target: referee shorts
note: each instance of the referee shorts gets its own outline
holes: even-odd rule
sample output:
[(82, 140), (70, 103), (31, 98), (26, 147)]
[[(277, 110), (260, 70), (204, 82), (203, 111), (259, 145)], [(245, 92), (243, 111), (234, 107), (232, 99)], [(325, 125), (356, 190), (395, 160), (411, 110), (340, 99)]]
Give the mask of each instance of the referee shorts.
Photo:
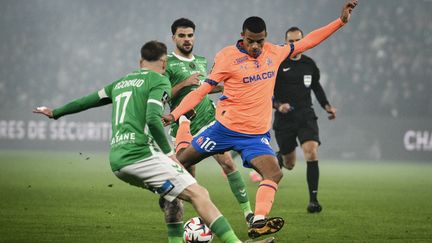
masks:
[(307, 141), (315, 141), (321, 144), (319, 137), (319, 130), (317, 120), (318, 119), (313, 109), (311, 107), (306, 109), (296, 110), (292, 111), (287, 114), (281, 115), (275, 117), (274, 128), (276, 141), (282, 154), (287, 154), (293, 152), (298, 145), (298, 141), (301, 145)]

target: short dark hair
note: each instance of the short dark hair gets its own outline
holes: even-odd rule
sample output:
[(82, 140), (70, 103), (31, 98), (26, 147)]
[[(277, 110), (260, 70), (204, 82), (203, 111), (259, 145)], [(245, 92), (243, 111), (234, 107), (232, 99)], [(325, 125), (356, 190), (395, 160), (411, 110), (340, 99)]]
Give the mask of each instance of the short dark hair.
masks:
[(243, 24), (242, 31), (244, 32), (247, 30), (254, 33), (259, 33), (263, 31), (266, 31), (266, 25), (263, 19), (259, 17), (255, 16), (251, 16), (245, 20)]
[(167, 48), (165, 44), (161, 42), (155, 41), (149, 41), (142, 46), (141, 51), (141, 57), (142, 59), (150, 62), (157, 61), (162, 57), (162, 56), (167, 54)]
[(190, 20), (186, 18), (180, 18), (176, 20), (175, 20), (171, 26), (171, 30), (173, 35), (175, 35), (177, 29), (181, 27), (184, 28), (192, 28), (195, 32), (195, 24)]
[(299, 27), (293, 26), (294, 27), (290, 27), (287, 31), (286, 30), (285, 37), (284, 36), (285, 39), (289, 31), (290, 32), (299, 31), (301, 34), (303, 38), (303, 35), (304, 37), (303, 32)]

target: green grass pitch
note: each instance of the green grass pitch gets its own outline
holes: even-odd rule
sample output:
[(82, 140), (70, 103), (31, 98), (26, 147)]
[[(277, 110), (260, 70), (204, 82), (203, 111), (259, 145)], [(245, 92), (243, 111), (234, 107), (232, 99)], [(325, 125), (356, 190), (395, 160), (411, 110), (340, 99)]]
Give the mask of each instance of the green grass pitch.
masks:
[[(112, 173), (107, 162), (108, 154), (60, 152), (31, 152), (9, 151), (0, 153), (0, 242), (166, 242), (166, 231), (162, 215), (157, 203), (157, 196), (145, 190), (133, 187), (119, 180)], [(432, 242), (432, 162), (410, 162), (320, 161), (321, 176), (319, 197), (324, 209), (321, 214), (311, 215), (306, 213), (308, 198), (304, 162), (298, 161), (296, 168), (292, 171), (284, 170), (284, 176), (278, 191), (271, 215), (284, 217), (286, 221), (285, 227), (275, 235), (277, 242)], [(240, 209), (230, 191), (225, 178), (221, 176), (221, 170), (211, 158), (200, 164), (197, 169), (198, 181), (208, 189), (214, 202), (228, 219), (241, 239), (247, 239), (247, 229)], [(248, 171), (242, 168), (241, 171), (247, 184), (250, 197), (253, 203), (257, 185), (249, 180)], [(196, 215), (191, 206), (186, 206), (185, 220)], [(236, 164), (241, 167), (239, 160)]]

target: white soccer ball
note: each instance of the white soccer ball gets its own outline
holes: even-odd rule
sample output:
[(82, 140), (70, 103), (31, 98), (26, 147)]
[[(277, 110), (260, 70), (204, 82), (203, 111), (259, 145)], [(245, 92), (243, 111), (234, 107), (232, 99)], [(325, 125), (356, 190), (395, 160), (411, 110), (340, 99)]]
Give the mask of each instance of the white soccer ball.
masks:
[(206, 226), (203, 220), (199, 217), (193, 217), (184, 224), (184, 235), (183, 237), (186, 243), (207, 243), (211, 242), (213, 238), (213, 234), (210, 229)]

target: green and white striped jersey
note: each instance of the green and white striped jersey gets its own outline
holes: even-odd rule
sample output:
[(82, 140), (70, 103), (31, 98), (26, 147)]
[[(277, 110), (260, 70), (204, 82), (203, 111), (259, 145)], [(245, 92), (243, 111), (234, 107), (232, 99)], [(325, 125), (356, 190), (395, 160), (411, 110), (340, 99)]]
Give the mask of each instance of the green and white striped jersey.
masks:
[[(174, 52), (168, 55), (168, 62), (165, 75), (168, 77), (173, 88), (175, 86), (195, 73), (201, 73), (201, 83), (204, 81), (207, 75), (207, 67), (208, 63), (205, 57), (194, 55), (194, 57), (190, 59), (185, 58), (176, 54)], [(215, 120), (215, 108), (214, 104), (210, 98), (207, 96), (195, 107), (196, 117), (191, 122), (191, 134), (194, 135), (203, 127)], [(187, 94), (196, 89), (200, 85), (193, 85), (182, 88), (170, 101), (170, 105), (171, 111), (175, 109)], [(170, 135), (176, 137), (178, 126), (177, 124), (172, 124)]]
[(68, 104), (53, 111), (54, 118), (56, 119), (64, 115), (75, 113), (90, 108), (106, 104), (112, 102), (112, 134), (110, 154), (110, 161), (113, 172), (123, 167), (149, 157), (153, 155), (155, 151), (161, 151), (166, 154), (173, 154), (172, 150), (165, 133), (161, 120), (164, 104), (169, 98), (171, 94), (171, 86), (167, 77), (153, 71), (144, 69), (140, 69), (133, 72), (103, 88), (99, 91), (76, 100)]

